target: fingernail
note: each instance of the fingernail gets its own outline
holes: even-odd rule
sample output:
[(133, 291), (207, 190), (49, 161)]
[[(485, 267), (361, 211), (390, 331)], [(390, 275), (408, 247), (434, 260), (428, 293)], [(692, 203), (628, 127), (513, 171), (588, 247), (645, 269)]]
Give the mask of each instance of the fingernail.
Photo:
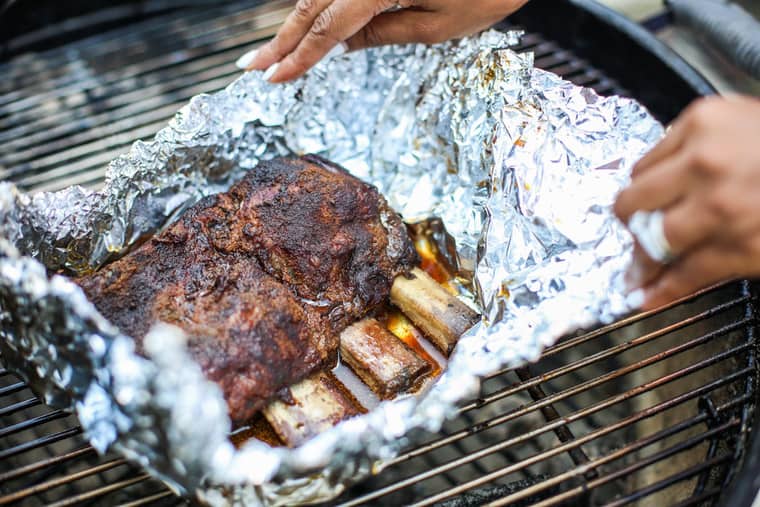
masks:
[(247, 52), (241, 56), (236, 60), (235, 64), (239, 69), (243, 70), (247, 70), (257, 55), (258, 53), (258, 49), (254, 49)]
[(344, 42), (340, 42), (335, 46), (325, 55), (324, 59), (327, 60), (337, 57), (347, 52), (349, 46)]
[(275, 63), (266, 70), (263, 75), (263, 79), (267, 81), (271, 81), (271, 79), (274, 75), (278, 69), (280, 64), (279, 63)]
[(646, 299), (646, 292), (642, 289), (638, 289), (629, 293), (626, 297), (626, 303), (630, 308), (635, 309), (640, 308), (644, 303)]

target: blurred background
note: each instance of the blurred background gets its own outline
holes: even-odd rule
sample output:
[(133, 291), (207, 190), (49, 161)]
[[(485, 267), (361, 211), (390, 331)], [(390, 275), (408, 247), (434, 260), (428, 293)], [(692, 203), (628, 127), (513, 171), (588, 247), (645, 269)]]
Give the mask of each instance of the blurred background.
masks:
[[(141, 2), (132, 0), (116, 0), (105, 3), (94, 0), (79, 0), (72, 2), (37, 1), (33, 4), (23, 0), (0, 0), (0, 62), (14, 55), (13, 47), (34, 49), (38, 42), (48, 44), (54, 39), (67, 31), (61, 24), (62, 19), (86, 18), (96, 17), (92, 26), (97, 26), (99, 30), (128, 21), (122, 16), (124, 10), (133, 9), (135, 18), (181, 6), (194, 7), (218, 4), (212, 0), (154, 0)], [(666, 0), (598, 0), (638, 22), (645, 23), (660, 19), (647, 27), (656, 31), (658, 37), (700, 71), (723, 93), (734, 92), (760, 94), (760, 82), (739, 70), (715, 49), (710, 41), (696, 36), (693, 29), (685, 28), (667, 18)], [(710, 0), (716, 3), (736, 3), (760, 19), (760, 0)], [(109, 19), (109, 13), (113, 14), (113, 19)]]
[[(711, 42), (698, 36), (693, 29), (671, 24), (665, 26), (655, 24), (657, 36), (709, 79), (720, 93), (747, 93), (760, 96), (760, 82), (739, 69), (716, 50)], [(665, 0), (601, 0), (602, 3), (622, 13), (636, 21), (644, 23), (650, 20), (664, 17), (667, 9)], [(737, 0), (731, 3), (739, 5), (760, 20), (760, 0)]]

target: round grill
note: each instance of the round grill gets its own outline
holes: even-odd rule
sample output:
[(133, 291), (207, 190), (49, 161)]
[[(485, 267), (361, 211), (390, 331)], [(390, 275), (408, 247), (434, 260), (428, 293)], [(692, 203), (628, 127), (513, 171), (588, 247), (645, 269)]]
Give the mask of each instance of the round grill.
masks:
[[(568, 337), (546, 351), (539, 363), (494, 374), (485, 381), (479, 398), (467, 403), (439, 435), (414, 435), (406, 450), (372, 478), (350, 488), (336, 501), (342, 505), (625, 505), (709, 505), (715, 503), (740, 468), (752, 427), (756, 394), (756, 287), (748, 282), (734, 282), (657, 312), (634, 316), (607, 327)], [(5, 49), (11, 58), (0, 66), (5, 79), (0, 84), (0, 176), (27, 190), (53, 190), (76, 183), (95, 188), (102, 183), (105, 164), (136, 140), (149, 138), (193, 95), (225, 87), (238, 73), (232, 63), (242, 50), (273, 35), (290, 8), (290, 1), (217, 3), (141, 2), (142, 8), (122, 6), (84, 15), (8, 43)], [(138, 468), (115, 456), (99, 456), (88, 446), (74, 417), (46, 406), (9, 369), (0, 371), (0, 504), (39, 505), (172, 505), (186, 502)], [(681, 65), (630, 23), (584, 1), (535, 0), (512, 21), (528, 29), (519, 50), (534, 51), (537, 65), (604, 94), (630, 95), (640, 99), (663, 121), (670, 121), (689, 101), (710, 87)]]

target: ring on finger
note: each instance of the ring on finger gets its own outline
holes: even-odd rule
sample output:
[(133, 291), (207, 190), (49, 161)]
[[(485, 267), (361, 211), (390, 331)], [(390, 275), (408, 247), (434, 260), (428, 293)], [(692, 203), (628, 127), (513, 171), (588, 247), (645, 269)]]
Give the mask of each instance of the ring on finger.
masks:
[(651, 259), (664, 265), (666, 265), (674, 261), (676, 257), (669, 242), (665, 236), (664, 223), (664, 214), (661, 210), (649, 211), (638, 210), (632, 215), (629, 221), (628, 226), (631, 232), (643, 249)]

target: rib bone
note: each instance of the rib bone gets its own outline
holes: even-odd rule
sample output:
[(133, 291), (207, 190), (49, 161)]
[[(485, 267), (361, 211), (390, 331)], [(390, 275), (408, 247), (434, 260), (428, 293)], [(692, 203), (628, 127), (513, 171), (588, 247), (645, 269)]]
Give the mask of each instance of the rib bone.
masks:
[(264, 409), (264, 415), (280, 438), (290, 447), (298, 446), (312, 436), (328, 429), (345, 419), (359, 414), (364, 411), (329, 373), (320, 372), (303, 380), (290, 388), (291, 399), (286, 401), (278, 400), (271, 403)]
[[(370, 388), (382, 398), (388, 398), (399, 392), (410, 389), (432, 366), (389, 332), (375, 319), (367, 318), (348, 327), (341, 335), (341, 353), (343, 359)], [(266, 418), (283, 441), (290, 447), (298, 446), (312, 436), (333, 426), (343, 420), (364, 411), (342, 388), (334, 377), (325, 373), (318, 373), (291, 387), (292, 403), (279, 400), (271, 403), (263, 412)], [(396, 277), (391, 289), (391, 300), (440, 350), (449, 355), (461, 335), (477, 321), (478, 315), (446, 290), (421, 269), (414, 268), (409, 275)]]
[(450, 354), (461, 335), (471, 327), (478, 320), (478, 315), (458, 299), (449, 293), (425, 272), (418, 268), (414, 268), (408, 276), (401, 275), (396, 277), (391, 289), (391, 300), (446, 356)]
[(392, 334), (377, 320), (370, 318), (358, 322), (344, 330), (340, 337), (341, 358), (381, 399), (388, 399), (399, 393), (407, 391), (414, 387), (424, 374), (428, 373), (432, 368), (431, 364), (421, 358), (410, 348), (398, 338)]

